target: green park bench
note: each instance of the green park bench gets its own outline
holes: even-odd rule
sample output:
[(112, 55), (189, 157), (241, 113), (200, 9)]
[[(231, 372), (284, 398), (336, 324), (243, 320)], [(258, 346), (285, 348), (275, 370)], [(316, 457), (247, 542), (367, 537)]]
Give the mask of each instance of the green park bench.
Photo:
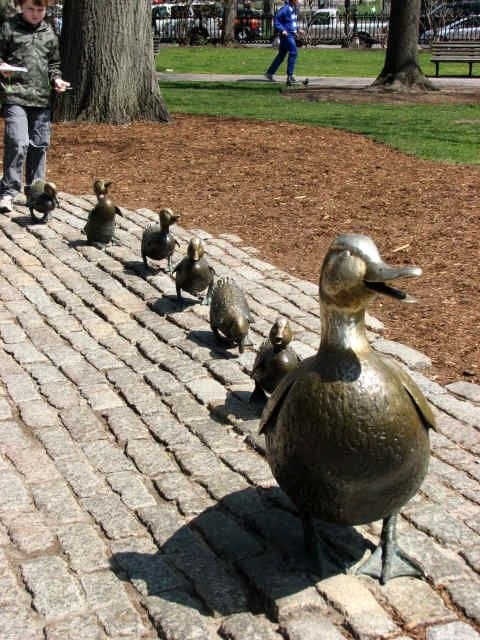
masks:
[(472, 68), (474, 63), (480, 63), (480, 40), (478, 41), (443, 41), (433, 42), (431, 46), (431, 51), (432, 55), (431, 60), (435, 65), (435, 76), (439, 77), (439, 66), (441, 62), (450, 63), (467, 63), (469, 68), (468, 76), (472, 78)]

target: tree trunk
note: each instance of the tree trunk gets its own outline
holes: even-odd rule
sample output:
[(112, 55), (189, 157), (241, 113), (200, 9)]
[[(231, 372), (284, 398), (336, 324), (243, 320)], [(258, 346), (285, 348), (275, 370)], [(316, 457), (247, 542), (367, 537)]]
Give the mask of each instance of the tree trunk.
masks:
[(432, 90), (436, 89), (430, 80), (423, 74), (418, 61), (418, 34), (421, 0), (391, 0), (391, 7), (386, 55), (383, 70), (372, 85), (397, 90), (411, 89)]
[(223, 23), (222, 44), (227, 45), (231, 45), (234, 41), (235, 21), (236, 15), (235, 10), (236, 6), (236, 2), (233, 0), (224, 0), (223, 17)]
[(63, 78), (72, 83), (72, 90), (60, 95), (56, 100), (55, 120), (72, 121), (71, 120), (123, 124), (136, 120), (169, 121), (169, 114), (163, 99), (155, 76), (150, 6), (145, 0), (73, 0), (65, 0), (63, 7), (63, 24), (60, 42)]
[(15, 14), (16, 10), (14, 0), (0, 0), (0, 24), (4, 22), (7, 18)]

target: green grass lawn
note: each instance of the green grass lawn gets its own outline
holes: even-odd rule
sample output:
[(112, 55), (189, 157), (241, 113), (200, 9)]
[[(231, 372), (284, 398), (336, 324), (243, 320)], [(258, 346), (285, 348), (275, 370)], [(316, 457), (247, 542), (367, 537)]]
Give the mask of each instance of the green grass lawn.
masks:
[[(336, 128), (360, 133), (405, 152), (419, 157), (456, 163), (480, 164), (480, 105), (359, 105), (331, 102), (308, 102), (286, 99), (279, 86), (252, 82), (213, 83), (176, 81), (161, 82), (162, 92), (171, 113), (186, 113), (295, 122)], [(171, 69), (175, 72), (209, 73), (261, 74), (273, 57), (275, 49), (258, 47), (219, 48), (221, 47), (167, 47), (162, 49), (156, 60), (158, 70)], [(383, 66), (385, 50), (316, 49), (301, 48), (297, 65), (298, 76), (376, 77)], [(429, 68), (429, 53), (421, 53), (419, 61), (426, 75), (434, 72)], [(460, 73), (459, 65), (452, 65), (456, 74)]]
[[(156, 56), (156, 70), (161, 71), (171, 70), (176, 73), (209, 73), (262, 75), (276, 53), (276, 49), (270, 46), (248, 47), (217, 47), (213, 46), (193, 47), (164, 46)], [(385, 49), (345, 49), (333, 47), (327, 48), (310, 48), (300, 47), (297, 65), (298, 75), (306, 76), (376, 77), (382, 69), (385, 57)], [(430, 52), (420, 52), (419, 57), (420, 65), (427, 75), (434, 75), (434, 66), (430, 61)], [(442, 73), (449, 75), (460, 75), (468, 68), (461, 65), (442, 65)]]

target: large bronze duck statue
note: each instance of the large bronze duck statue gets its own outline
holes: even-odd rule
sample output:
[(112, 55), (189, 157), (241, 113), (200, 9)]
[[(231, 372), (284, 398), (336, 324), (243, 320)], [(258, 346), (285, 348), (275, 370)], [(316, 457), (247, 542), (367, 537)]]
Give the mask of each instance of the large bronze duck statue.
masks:
[(173, 271), (175, 278), (178, 305), (184, 304), (181, 293), (182, 289), (193, 295), (197, 295), (206, 291), (200, 303), (206, 305), (210, 304), (214, 280), (215, 271), (208, 263), (204, 255), (205, 252), (203, 244), (197, 236), (190, 239), (187, 249), (187, 254), (176, 266)]
[(159, 223), (149, 225), (143, 232), (141, 244), (141, 253), (144, 264), (146, 270), (149, 269), (148, 258), (155, 260), (167, 259), (167, 273), (172, 273), (172, 256), (176, 246), (180, 245), (174, 236), (170, 231), (170, 226), (178, 221), (181, 215), (174, 214), (172, 210), (168, 208), (163, 208), (159, 214)]
[(87, 222), (82, 232), (87, 236), (87, 241), (91, 244), (102, 247), (114, 241), (115, 223), (115, 219), (117, 215), (123, 216), (120, 210), (114, 203), (109, 196), (109, 188), (113, 182), (100, 179), (94, 181), (93, 190), (97, 198), (97, 203), (94, 208), (90, 211)]
[(284, 376), (294, 370), (298, 365), (300, 360), (294, 350), (289, 346), (293, 336), (290, 324), (286, 318), (278, 317), (272, 326), (268, 337), (259, 348), (252, 368), (251, 377), (255, 382), (255, 386), (250, 398), (250, 402), (264, 406), (268, 398), (267, 393), (271, 394)]
[(382, 583), (399, 575), (422, 575), (419, 567), (398, 546), (396, 538), (396, 520), (399, 510), (417, 491), (426, 475), (429, 458), (429, 427), (434, 427), (434, 416), (419, 388), (399, 365), (375, 352), (368, 343), (365, 327), (365, 309), (376, 293), (405, 301), (414, 300), (388, 283), (394, 279), (421, 276), (421, 269), (412, 266), (394, 267), (384, 263), (375, 244), (367, 235), (345, 234), (334, 240), (327, 253), (321, 271), (319, 285), (321, 325), (321, 342), (316, 355), (306, 359), (280, 382), (265, 407), (260, 424), (260, 431), (265, 434), (267, 458), (277, 482), (296, 505), (302, 519), (307, 550), (320, 568), (322, 563), (316, 546), (313, 518), (344, 525), (355, 525), (384, 519), (379, 547), (357, 571), (379, 578)]
[[(27, 204), (33, 221), (45, 223), (48, 221), (50, 215), (59, 204), (56, 185), (52, 182), (37, 179), (31, 185), (28, 193)], [(37, 216), (36, 212), (43, 215)]]
[(234, 280), (227, 276), (217, 280), (213, 288), (210, 306), (210, 325), (216, 339), (221, 344), (231, 346), (238, 345), (240, 354), (244, 352), (244, 348), (248, 343), (248, 332), (252, 318), (251, 313), (244, 292)]

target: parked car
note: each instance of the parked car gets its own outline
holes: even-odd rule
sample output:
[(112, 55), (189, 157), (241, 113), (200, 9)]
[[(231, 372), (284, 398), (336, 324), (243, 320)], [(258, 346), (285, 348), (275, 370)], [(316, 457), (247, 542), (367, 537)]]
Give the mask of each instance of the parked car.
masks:
[(476, 14), (461, 18), (435, 30), (434, 29), (425, 31), (420, 37), (420, 43), (427, 43), (433, 40), (480, 40), (480, 14)]
[(425, 31), (435, 31), (461, 18), (474, 14), (480, 14), (480, 0), (456, 0), (448, 2), (439, 0), (435, 2), (429, 0), (422, 3), (422, 9), (420, 17), (419, 30), (419, 36), (421, 37)]
[(342, 17), (338, 17), (335, 10), (330, 9), (323, 9), (315, 11), (311, 16), (306, 15), (299, 23), (299, 28), (304, 30), (305, 35), (305, 39), (312, 42), (321, 41), (333, 43), (339, 43), (347, 37), (358, 37), (361, 44), (365, 46), (371, 46), (376, 43), (381, 43), (385, 38), (386, 29), (388, 28), (388, 21), (381, 18), (368, 18), (360, 17), (350, 20), (347, 25)]

